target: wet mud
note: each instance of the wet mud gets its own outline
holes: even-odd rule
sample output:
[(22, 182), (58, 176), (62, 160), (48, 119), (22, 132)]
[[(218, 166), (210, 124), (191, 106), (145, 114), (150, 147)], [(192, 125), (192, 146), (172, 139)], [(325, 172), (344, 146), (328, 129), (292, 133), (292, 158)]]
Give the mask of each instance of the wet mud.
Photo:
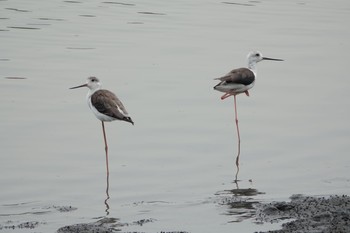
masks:
[(341, 196), (319, 197), (313, 197), (298, 195), (293, 195), (290, 202), (274, 202), (266, 204), (256, 204), (256, 218), (257, 222), (267, 222), (276, 223), (289, 218), (291, 221), (282, 224), (282, 229), (267, 232), (276, 233), (295, 233), (299, 232), (312, 233), (318, 232), (327, 233), (341, 233), (350, 232), (350, 197), (345, 195)]
[(65, 226), (57, 230), (57, 233), (66, 233), (81, 232), (90, 233), (95, 232), (106, 233), (120, 231), (120, 227), (124, 226), (125, 225), (121, 223), (120, 224), (119, 219), (113, 218), (104, 218), (102, 219), (92, 223), (86, 223), (76, 224), (68, 226)]
[[(221, 191), (217, 193), (214, 203), (224, 207), (224, 214), (232, 217), (231, 223), (237, 223), (248, 220), (258, 225), (269, 223), (276, 224), (281, 224), (281, 229), (275, 230), (260, 231), (259, 233), (264, 233), (266, 232), (273, 233), (345, 233), (350, 232), (350, 197), (346, 195), (320, 196), (306, 196), (298, 194), (292, 195), (289, 201), (262, 203), (260, 195), (265, 194), (253, 188), (243, 189), (237, 188), (237, 189)], [(273, 229), (277, 229), (275, 224)]]
[[(221, 193), (217, 194), (219, 198), (215, 202), (218, 204), (228, 207), (227, 214), (235, 216), (236, 220), (231, 222), (232, 223), (250, 219), (256, 224), (273, 223), (277, 224), (283, 221), (282, 228), (278, 230), (267, 231), (258, 233), (314, 233), (318, 232), (327, 233), (341, 233), (350, 232), (350, 197), (345, 195), (340, 196), (320, 197), (314, 197), (299, 195), (292, 195), (289, 202), (280, 202), (262, 203), (250, 197), (262, 193), (252, 189), (246, 189), (244, 194), (250, 193), (247, 197), (240, 192), (236, 192), (230, 197)], [(93, 223), (83, 224), (78, 224), (61, 228), (56, 232), (61, 233), (84, 232), (88, 233), (97, 232), (111, 232), (122, 231), (122, 227), (133, 225), (141, 225), (155, 221), (155, 219), (146, 219), (137, 221), (129, 224), (118, 222), (118, 219), (109, 218), (105, 218)], [(183, 231), (177, 231), (176, 233), (185, 232)], [(166, 231), (157, 231), (164, 233)]]
[(8, 230), (25, 229), (33, 229), (37, 227), (41, 224), (44, 224), (36, 221), (32, 221), (28, 222), (17, 223), (13, 221), (7, 221), (4, 225), (0, 225), (0, 230)]
[[(95, 222), (89, 223), (76, 224), (68, 226), (65, 226), (57, 230), (57, 233), (77, 233), (75, 232), (84, 233), (103, 233), (122, 232), (127, 233), (123, 231), (120, 228), (132, 225), (137, 225), (141, 226), (147, 223), (150, 223), (156, 220), (154, 219), (144, 219), (140, 220), (130, 223), (122, 223), (116, 218), (104, 218)], [(164, 233), (187, 233), (189, 232), (181, 231), (175, 231), (171, 232), (167, 231), (159, 231), (157, 232)], [(140, 232), (133, 232), (136, 233), (142, 233)]]
[[(225, 207), (225, 214), (233, 217), (229, 223), (234, 224), (247, 220), (259, 225), (268, 223), (277, 224), (282, 224), (281, 229), (261, 232), (258, 233), (321, 233), (341, 233), (350, 232), (350, 197), (345, 195), (338, 195), (326, 197), (295, 195), (291, 196), (289, 201), (262, 203), (255, 197), (264, 194), (255, 189), (237, 189), (218, 192), (212, 201), (220, 206)], [(62, 227), (56, 230), (57, 233), (71, 233), (75, 232), (92, 233), (129, 232), (124, 230), (129, 226), (142, 226), (146, 224), (151, 224), (158, 220), (153, 218), (143, 219), (128, 223), (123, 223), (117, 218), (112, 218), (104, 217), (89, 223), (79, 223)], [(43, 225), (48, 224), (47, 222), (30, 221), (24, 222), (13, 221), (9, 220), (0, 224), (0, 230), (20, 230), (24, 232), (32, 229), (36, 229)], [(77, 208), (70, 206), (54, 206), (44, 207), (38, 211), (43, 214), (55, 211), (63, 213), (77, 210)], [(185, 231), (163, 231), (159, 230), (158, 233), (188, 233)]]

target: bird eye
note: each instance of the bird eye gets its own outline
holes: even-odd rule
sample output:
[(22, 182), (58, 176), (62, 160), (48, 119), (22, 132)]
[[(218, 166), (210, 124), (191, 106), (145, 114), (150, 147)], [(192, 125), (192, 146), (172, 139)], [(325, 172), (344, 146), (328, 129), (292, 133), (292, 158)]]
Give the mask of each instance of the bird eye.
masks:
[(258, 53), (256, 53), (255, 56), (257, 56), (257, 57), (261, 55)]

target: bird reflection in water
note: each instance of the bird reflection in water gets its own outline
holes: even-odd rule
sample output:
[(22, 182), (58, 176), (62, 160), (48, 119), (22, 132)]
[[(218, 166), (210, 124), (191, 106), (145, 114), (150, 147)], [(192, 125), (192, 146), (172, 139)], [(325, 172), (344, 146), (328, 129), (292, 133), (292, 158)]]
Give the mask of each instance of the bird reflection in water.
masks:
[(263, 192), (259, 192), (257, 189), (251, 188), (239, 188), (236, 181), (236, 187), (231, 190), (226, 190), (217, 192), (216, 195), (218, 198), (218, 204), (226, 207), (224, 215), (235, 216), (234, 220), (229, 221), (232, 222), (241, 222), (247, 219), (252, 219), (255, 215), (255, 210), (254, 205), (259, 203), (254, 197), (261, 194), (265, 194)]

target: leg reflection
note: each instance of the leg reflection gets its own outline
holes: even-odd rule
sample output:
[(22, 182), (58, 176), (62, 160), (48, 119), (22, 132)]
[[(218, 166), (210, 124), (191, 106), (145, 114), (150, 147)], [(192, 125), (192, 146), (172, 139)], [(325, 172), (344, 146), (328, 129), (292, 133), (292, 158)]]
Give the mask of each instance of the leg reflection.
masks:
[(106, 187), (106, 198), (104, 202), (105, 203), (106, 209), (105, 211), (107, 216), (109, 215), (109, 211), (110, 207), (109, 208), (108, 200), (110, 199), (109, 192), (109, 174), (107, 171), (107, 177), (106, 182), (107, 180)]

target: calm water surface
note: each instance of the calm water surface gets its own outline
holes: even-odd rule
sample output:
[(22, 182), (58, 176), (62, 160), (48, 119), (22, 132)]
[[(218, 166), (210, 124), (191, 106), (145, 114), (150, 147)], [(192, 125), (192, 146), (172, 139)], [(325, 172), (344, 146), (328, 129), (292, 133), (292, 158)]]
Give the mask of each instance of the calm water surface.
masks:
[[(119, 219), (122, 231), (159, 232), (164, 231), (213, 232), (249, 232), (278, 228), (279, 224), (255, 224), (250, 207), (234, 208), (224, 201), (244, 189), (242, 198), (249, 198), (250, 202), (264, 202), (287, 199), (293, 194), (317, 195), (350, 194), (349, 153), (350, 124), (349, 81), (347, 74), (350, 34), (346, 22), (350, 22), (350, 2), (345, 0), (329, 1), (159, 1), (44, 1), (0, 0), (0, 91), (1, 95), (0, 134), (1, 161), (0, 166), (0, 232), (14, 232), (4, 226), (16, 225), (26, 222), (39, 222), (34, 229), (24, 228), (20, 232), (55, 232), (58, 228), (72, 224), (94, 222), (106, 216)], [(220, 100), (220, 93), (213, 91), (214, 78), (222, 76), (231, 69), (246, 65), (246, 54), (256, 48), (266, 56), (285, 59), (284, 62), (262, 62), (258, 65), (259, 75), (250, 97), (238, 96), (238, 107), (241, 136), (241, 161), (238, 186), (233, 183), (236, 168), (234, 162), (237, 149), (237, 141), (234, 123), (233, 99)], [(105, 159), (101, 125), (89, 110), (85, 100), (87, 89), (71, 90), (67, 88), (81, 84), (91, 75), (99, 77), (106, 88), (115, 92), (123, 102), (135, 122), (135, 126), (122, 122), (107, 123), (106, 128), (109, 142), (110, 172), (108, 194), (105, 167)], [(145, 224), (136, 224), (141, 220), (147, 220)]]

